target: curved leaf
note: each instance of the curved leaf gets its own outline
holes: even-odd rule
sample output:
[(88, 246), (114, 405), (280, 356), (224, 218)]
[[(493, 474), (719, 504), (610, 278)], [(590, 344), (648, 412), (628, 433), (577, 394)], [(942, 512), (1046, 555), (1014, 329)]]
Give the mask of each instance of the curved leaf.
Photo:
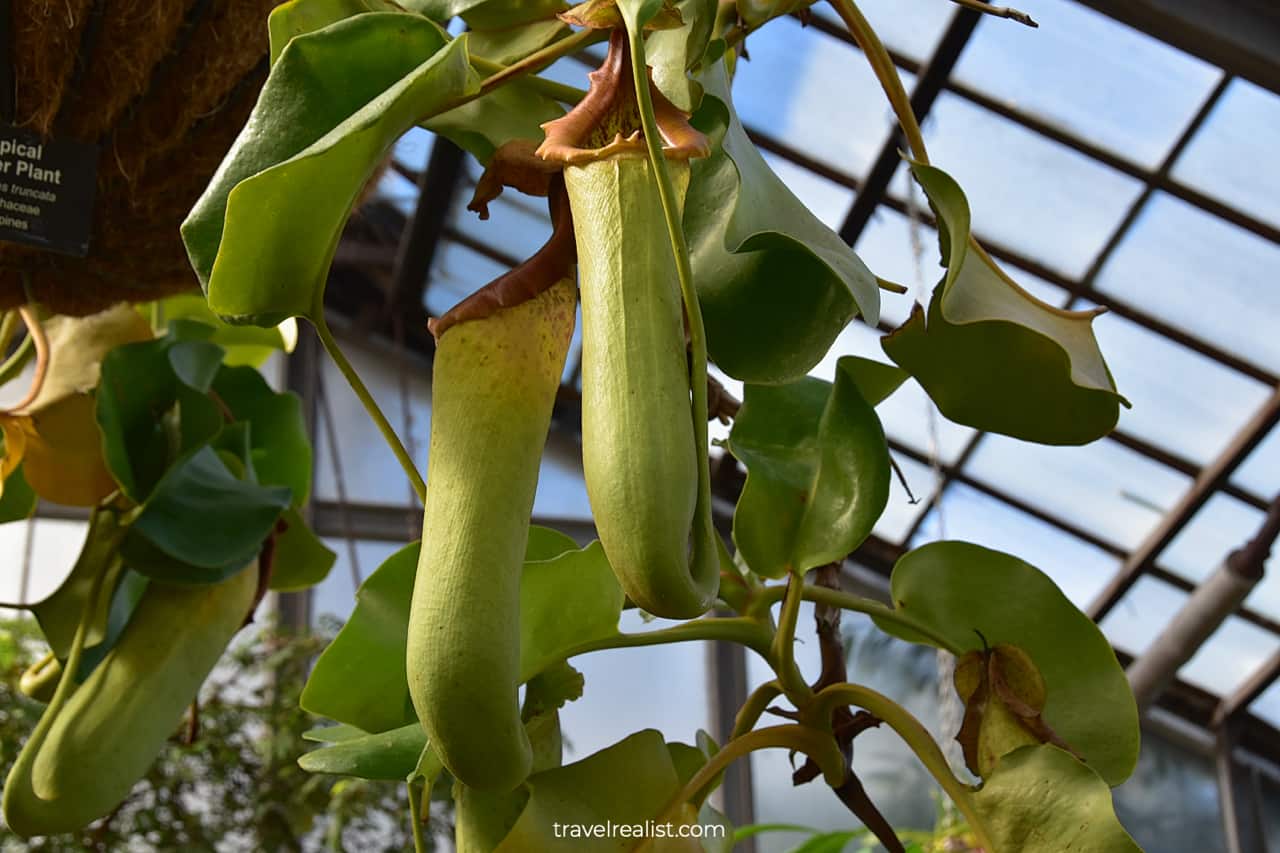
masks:
[(471, 154), (483, 164), (487, 164), (498, 147), (515, 139), (540, 139), (543, 134), (541, 124), (564, 116), (564, 109), (554, 100), (541, 93), (524, 80), (517, 79), (484, 96), (452, 110), (440, 114), (423, 123), (424, 127), (447, 138)]
[[(112, 589), (123, 567), (113, 559), (128, 528), (121, 526), (114, 511), (98, 509), (90, 513), (88, 529), (75, 564), (59, 588), (43, 600), (33, 605), (16, 604), (30, 608), (39, 622), (46, 640), (57, 657), (64, 659), (68, 656), (75, 632), (83, 614), (85, 601), (96, 578), (103, 572), (107, 572), (103, 588)], [(102, 595), (87, 629), (85, 644), (88, 648), (102, 641), (109, 615), (111, 596)]]
[(711, 62), (698, 77), (706, 92), (693, 124), (711, 138), (712, 156), (692, 162), (692, 176), (685, 207), (684, 223), (707, 330), (710, 356), (729, 375), (749, 382), (780, 382), (801, 376), (821, 360), (841, 329), (859, 312), (873, 326), (879, 318), (879, 294), (874, 276), (839, 236), (820, 222), (787, 188), (769, 168), (733, 112), (724, 63)]
[(1049, 745), (1025, 746), (1003, 757), (995, 771), (974, 796), (976, 808), (983, 817), (983, 826), (997, 853), (1141, 853), (1138, 846), (1123, 828), (1115, 814), (1108, 786), (1095, 772), (1056, 747)]
[[(1042, 716), (1055, 733), (1082, 757), (1110, 785), (1120, 785), (1132, 772), (1138, 756), (1140, 734), (1136, 704), (1115, 653), (1097, 626), (1071, 603), (1047, 575), (1016, 557), (964, 542), (936, 542), (915, 549), (899, 559), (891, 577), (891, 592), (895, 607), (963, 651), (978, 651), (1005, 642), (1028, 653), (1046, 683), (1047, 699)], [(875, 621), (886, 632), (914, 643), (937, 644), (886, 619)]]
[(336, 554), (319, 540), (296, 509), (290, 507), (281, 516), (287, 528), (276, 538), (269, 588), (278, 591), (296, 591), (315, 585), (326, 578), (336, 560)]
[(23, 473), (22, 465), (18, 464), (4, 479), (0, 487), (0, 524), (28, 518), (34, 512), (37, 500), (36, 494), (27, 482)]
[(309, 772), (351, 776), (374, 780), (403, 781), (413, 771), (426, 744), (426, 735), (420, 724), (416, 721), (385, 732), (359, 735), (334, 741), (323, 747), (304, 754), (298, 758), (298, 766)]
[(206, 339), (222, 348), (226, 352), (222, 360), (224, 365), (259, 367), (276, 351), (292, 352), (297, 340), (297, 321), (291, 318), (274, 327), (264, 328), (248, 326), (237, 326), (225, 323), (210, 310), (204, 296), (198, 293), (183, 293), (163, 299), (160, 304), (162, 314), (168, 322), (171, 330), (174, 323), (180, 321), (200, 322), (211, 329)]
[(662, 93), (676, 106), (687, 113), (694, 111), (701, 103), (702, 87), (686, 73), (700, 62), (706, 50), (713, 31), (717, 10), (717, 0), (681, 0), (674, 5), (684, 23), (679, 28), (659, 30), (650, 34), (645, 47), (646, 60), (653, 70), (653, 81)]
[(945, 416), (959, 423), (1043, 444), (1076, 445), (1088, 443), (1112, 431), (1118, 420), (1120, 403), (1128, 404), (1116, 390), (1090, 325), (1097, 311), (1071, 312), (1046, 304), (1016, 285), (971, 238), (968, 202), (954, 179), (935, 167), (912, 162), (912, 170), (938, 217), (946, 277), (933, 294), (927, 314), (917, 305), (907, 323), (882, 340), (884, 351), (918, 380)]
[(747, 467), (747, 478), (734, 515), (734, 541), (750, 569), (770, 578), (807, 570), (843, 558), (865, 540), (887, 504), (891, 471), (887, 445), (879, 419), (859, 388), (856, 360), (846, 356), (838, 361), (835, 385), (811, 377), (783, 385), (746, 385), (743, 404), (729, 438), (729, 450)]
[[(641, 824), (654, 819), (670, 798), (678, 794), (680, 782), (667, 745), (658, 731), (650, 729), (638, 732), (580, 761), (531, 776), (528, 781), (529, 800), (518, 820), (494, 853), (523, 853), (527, 851), (590, 853), (632, 850), (638, 837), (592, 837), (573, 833), (598, 824)], [(694, 839), (657, 839), (653, 849), (667, 851), (700, 851), (700, 845)], [(689, 819), (688, 809), (681, 817)]]
[(307, 434), (300, 398), (293, 392), (275, 392), (257, 370), (249, 367), (224, 367), (213, 380), (212, 389), (237, 419), (250, 422), (254, 428), (250, 431), (252, 462), (259, 484), (275, 486), (286, 486), (292, 491), (292, 505), (296, 507), (305, 503), (309, 496), (311, 484), (313, 451)]
[(245, 128), (181, 228), (191, 261), (206, 291), (210, 308), (229, 322), (274, 325), (290, 316), (314, 316), (322, 309), (324, 284), (340, 232), (362, 187), (393, 142), (412, 125), (479, 87), (468, 61), (465, 36), (452, 41), (435, 23), (414, 14), (374, 12), (355, 16), (289, 41), (274, 66)]
[(132, 569), (154, 579), (174, 583), (213, 583), (235, 574), (256, 557), (264, 540), (289, 504), (290, 490), (279, 487), (267, 487), (236, 477), (213, 448), (205, 446), (175, 464), (162, 476), (126, 535), (120, 551)]
[[(348, 622), (321, 655), (303, 691), (300, 704), (306, 711), (373, 732), (385, 731), (418, 719), (410, 702), (404, 666), (409, 609), (416, 572), (419, 544), (415, 542), (393, 555), (366, 580), (357, 593), (357, 606)], [(577, 551), (563, 534), (532, 526), (526, 556), (555, 557), (526, 561), (521, 581), (521, 682), (527, 681), (564, 657), (573, 647), (614, 634), (624, 598), (598, 543)]]

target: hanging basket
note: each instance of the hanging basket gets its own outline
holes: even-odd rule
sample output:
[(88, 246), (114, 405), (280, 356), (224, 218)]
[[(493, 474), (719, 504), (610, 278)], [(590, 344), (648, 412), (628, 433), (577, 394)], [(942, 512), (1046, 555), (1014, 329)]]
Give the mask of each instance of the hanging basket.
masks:
[(121, 300), (144, 301), (198, 286), (179, 235), (179, 226), (245, 122), (267, 73), (267, 15), (277, 0), (60, 0), (11, 3), (12, 123), (49, 139), (67, 139), (98, 145), (96, 188), (88, 256), (73, 257), (0, 240), (0, 310), (35, 300), (56, 313), (79, 315), (95, 312)]

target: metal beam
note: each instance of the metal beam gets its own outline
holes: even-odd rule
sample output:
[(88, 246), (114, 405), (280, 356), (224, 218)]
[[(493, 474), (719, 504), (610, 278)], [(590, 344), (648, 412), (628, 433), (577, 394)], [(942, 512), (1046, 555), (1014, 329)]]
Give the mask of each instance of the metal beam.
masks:
[(419, 305), (422, 301), (432, 263), (453, 206), (453, 202), (464, 168), (466, 153), (445, 137), (436, 135), (426, 169), (419, 175), (417, 205), (401, 239), (393, 270), (392, 288), (386, 307), (388, 311), (395, 311), (406, 305)]
[[(968, 9), (961, 9), (956, 12), (923, 73), (919, 76), (910, 98), (911, 108), (922, 125), (943, 88), (981, 17), (981, 13)], [(903, 145), (900, 131), (896, 129), (882, 147), (866, 180), (864, 189), (856, 198), (839, 231), (840, 236), (851, 246), (855, 244), (887, 190), (901, 159), (899, 152)]]
[(1280, 7), (1271, 0), (1078, 0), (1083, 4), (1193, 55), (1280, 94)]
[(1278, 387), (1215, 460), (1205, 467), (1184, 495), (1140, 545), (1129, 555), (1121, 569), (1089, 607), (1088, 613), (1096, 621), (1100, 621), (1132, 586), (1143, 571), (1151, 567), (1159, 555), (1183, 527), (1228, 480), (1238, 467), (1280, 420), (1280, 387)]

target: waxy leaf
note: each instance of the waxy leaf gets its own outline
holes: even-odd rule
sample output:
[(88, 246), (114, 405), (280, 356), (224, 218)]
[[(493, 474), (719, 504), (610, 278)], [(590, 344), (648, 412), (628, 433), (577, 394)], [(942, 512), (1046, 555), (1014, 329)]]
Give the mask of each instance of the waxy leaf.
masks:
[(509, 65), (569, 34), (569, 27), (557, 18), (538, 20), (519, 26), (484, 30), (470, 29), (469, 49), (472, 54), (502, 65)]
[(172, 333), (174, 324), (180, 322), (198, 323), (208, 328), (202, 338), (224, 349), (223, 365), (259, 367), (276, 351), (292, 352), (297, 342), (297, 321), (291, 318), (274, 327), (265, 328), (226, 324), (210, 310), (204, 297), (197, 293), (182, 293), (160, 301), (160, 310)]
[(310, 493), (312, 465), (312, 449), (307, 435), (300, 397), (292, 392), (276, 393), (259, 372), (249, 367), (224, 367), (214, 379), (212, 389), (237, 419), (250, 422), (254, 426), (250, 433), (252, 461), (258, 482), (264, 485), (286, 486), (292, 491), (292, 505), (296, 507), (305, 503)]
[[(418, 719), (409, 698), (404, 664), (410, 604), (420, 546), (415, 542), (390, 557), (361, 585), (354, 614), (317, 661), (299, 702), (306, 711), (373, 732), (387, 731)], [(614, 634), (624, 598), (597, 542), (582, 550), (573, 550), (574, 542), (563, 534), (532, 526), (526, 556), (545, 558), (526, 562), (521, 583), (521, 681), (526, 681), (565, 657), (574, 647)], [(565, 619), (565, 613), (574, 613), (574, 619)]]
[(214, 583), (235, 574), (258, 556), (262, 543), (290, 502), (289, 488), (261, 486), (249, 480), (237, 478), (214, 449), (206, 446), (174, 464), (157, 484), (123, 542), (121, 552), (131, 568), (154, 579), (172, 583)]
[(692, 162), (692, 178), (685, 205), (684, 223), (706, 326), (710, 356), (728, 375), (749, 382), (780, 382), (802, 376), (822, 359), (839, 332), (858, 311), (873, 326), (879, 319), (879, 294), (874, 276), (837, 234), (821, 223), (787, 188), (769, 168), (733, 112), (724, 62), (710, 62), (697, 77), (706, 94), (692, 123), (712, 140), (712, 156)]
[(684, 23), (679, 28), (659, 30), (648, 36), (645, 49), (646, 62), (653, 70), (653, 82), (675, 106), (687, 113), (693, 112), (701, 104), (702, 86), (690, 78), (688, 72), (699, 64), (707, 48), (713, 30), (717, 12), (717, 0), (682, 0), (674, 5)]
[(835, 384), (809, 377), (783, 385), (746, 385), (743, 404), (729, 438), (729, 450), (747, 467), (747, 478), (734, 515), (734, 540), (747, 565), (758, 574), (773, 578), (807, 570), (843, 558), (866, 539), (887, 503), (891, 470), (885, 435), (870, 402), (863, 397), (855, 372), (858, 363), (849, 357), (838, 361)]
[(946, 277), (934, 292), (927, 314), (917, 305), (907, 323), (881, 341), (885, 352), (917, 379), (947, 418), (962, 424), (1044, 444), (1080, 446), (1103, 436), (1116, 426), (1123, 397), (1118, 394), (1090, 325), (1097, 311), (1072, 312), (1044, 303), (1015, 284), (971, 238), (969, 205), (958, 185), (943, 170), (912, 162), (912, 172), (927, 195), (938, 218)]
[[(1132, 773), (1140, 749), (1137, 707), (1116, 654), (1097, 626), (1071, 603), (1047, 575), (1016, 557), (964, 542), (936, 542), (912, 550), (899, 560), (891, 577), (891, 592), (895, 607), (962, 652), (981, 650), (986, 645), (1010, 644), (1026, 652), (1043, 678), (1047, 693), (1043, 714), (1044, 722), (1111, 786), (1120, 784)], [(937, 646), (936, 642), (889, 620), (876, 618), (876, 623), (886, 632), (912, 642)]]
[(323, 544), (306, 523), (296, 509), (290, 508), (285, 511), (281, 517), (286, 529), (276, 537), (269, 588), (278, 591), (296, 591), (315, 585), (326, 578), (336, 560), (336, 553)]
[[(677, 794), (681, 784), (666, 744), (658, 731), (643, 730), (578, 762), (531, 776), (528, 781), (529, 801), (508, 835), (497, 847), (495, 853), (523, 853), (535, 850), (545, 853), (595, 851), (625, 851), (634, 848), (637, 838), (596, 838), (570, 834), (567, 830), (601, 824), (639, 824), (656, 819), (668, 800)], [(693, 839), (657, 839), (654, 850), (700, 852), (700, 845)], [(686, 809), (674, 820), (691, 822), (691, 809)]]
[(304, 754), (298, 758), (299, 767), (309, 772), (342, 775), (376, 780), (403, 781), (413, 771), (426, 744), (426, 735), (420, 724), (416, 721), (389, 731), (371, 734), (362, 733), (330, 742), (327, 746)]
[(358, 194), (391, 145), (408, 128), (478, 89), (478, 80), (467, 59), (465, 36), (451, 41), (438, 25), (416, 14), (375, 12), (356, 15), (315, 32), (293, 38), (275, 62), (250, 119), (181, 229), (188, 252), (214, 312), (231, 322), (273, 326), (290, 316), (318, 316), (323, 307), (323, 288), (338, 238)]
[(564, 116), (565, 111), (557, 102), (539, 92), (526, 81), (517, 79), (484, 96), (452, 110), (440, 114), (423, 123), (424, 127), (447, 138), (471, 154), (482, 163), (487, 164), (499, 146), (516, 139), (540, 139), (543, 133), (541, 124)]
[[(87, 532), (76, 562), (67, 577), (55, 592), (35, 605), (11, 604), (6, 606), (28, 606), (39, 622), (46, 640), (57, 657), (65, 659), (69, 654), (74, 635), (83, 615), (85, 602), (96, 578), (104, 572), (108, 572), (103, 582), (105, 589), (113, 589), (123, 568), (115, 558), (127, 528), (121, 526), (115, 513), (110, 510), (97, 509), (91, 513)], [(100, 597), (87, 629), (85, 645), (89, 647), (102, 641), (109, 615), (111, 595), (105, 594)]]
[(302, 733), (301, 738), (307, 741), (322, 743), (335, 743), (366, 736), (368, 733), (348, 724), (336, 724), (336, 725), (316, 727)]
[(1049, 745), (1025, 746), (1003, 757), (995, 771), (974, 796), (975, 805), (982, 817), (983, 828), (994, 846), (994, 853), (1140, 853), (1141, 849), (1126, 832), (1115, 815), (1109, 787), (1094, 771), (1057, 747)]
[(268, 18), (268, 25), (270, 48), (270, 61), (274, 65), (287, 45), (293, 38), (316, 31), (353, 16), (369, 12), (395, 12), (402, 8), (390, 0), (291, 0), (274, 8)]
[(0, 491), (0, 523), (26, 519), (34, 512), (37, 501), (37, 496), (26, 480), (20, 463), (4, 478)]

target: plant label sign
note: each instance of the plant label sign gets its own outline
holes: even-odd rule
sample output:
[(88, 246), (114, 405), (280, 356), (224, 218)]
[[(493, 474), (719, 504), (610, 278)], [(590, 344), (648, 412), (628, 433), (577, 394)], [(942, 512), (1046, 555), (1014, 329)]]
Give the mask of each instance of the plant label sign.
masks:
[(97, 146), (70, 140), (45, 139), (26, 130), (0, 124), (0, 240), (6, 240), (64, 254), (84, 257), (88, 251), (96, 180)]

